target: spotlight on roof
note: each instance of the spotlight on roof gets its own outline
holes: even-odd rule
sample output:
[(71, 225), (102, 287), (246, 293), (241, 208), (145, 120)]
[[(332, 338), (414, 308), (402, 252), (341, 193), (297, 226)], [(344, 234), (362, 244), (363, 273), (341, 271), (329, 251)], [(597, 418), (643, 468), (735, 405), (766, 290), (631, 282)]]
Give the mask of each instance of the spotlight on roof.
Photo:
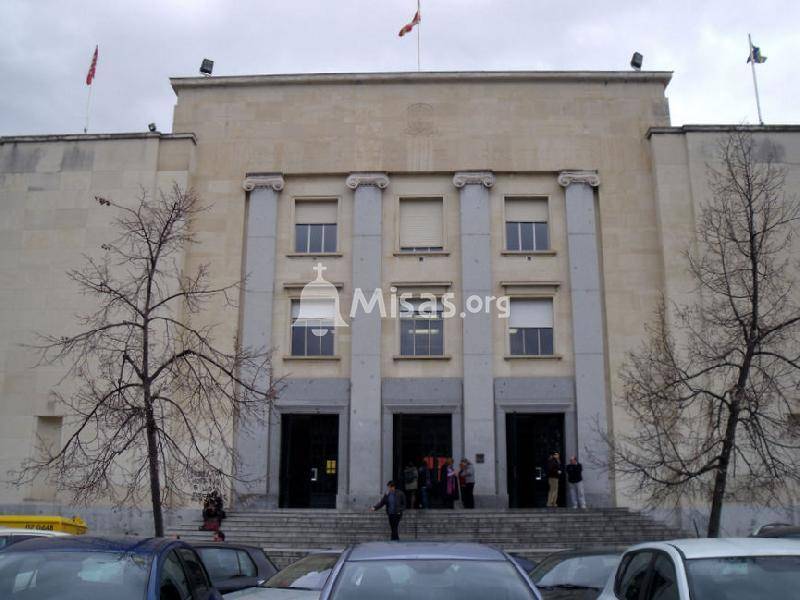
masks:
[(630, 64), (633, 69), (640, 72), (642, 66), (643, 60), (643, 55), (638, 52), (634, 52), (631, 59)]
[(206, 58), (204, 58), (202, 62), (200, 67), (199, 72), (205, 76), (211, 76), (213, 69), (214, 61)]
[(149, 131), (151, 132), (155, 132), (157, 131), (157, 127), (155, 123), (149, 123), (148, 126)]

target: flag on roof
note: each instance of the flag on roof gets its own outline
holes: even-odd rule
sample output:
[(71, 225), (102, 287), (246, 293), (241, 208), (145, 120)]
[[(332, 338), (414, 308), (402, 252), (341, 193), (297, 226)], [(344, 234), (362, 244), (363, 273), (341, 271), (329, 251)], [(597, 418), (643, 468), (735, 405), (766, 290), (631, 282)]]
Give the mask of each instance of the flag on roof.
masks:
[(757, 64), (764, 63), (767, 59), (767, 57), (762, 55), (760, 48), (751, 44), (751, 53), (747, 61), (748, 63), (753, 62)]
[(411, 21), (402, 28), (399, 32), (399, 37), (402, 37), (407, 34), (411, 32), (415, 26), (421, 22), (421, 16), (418, 4), (418, 9)]
[(98, 59), (98, 46), (96, 46), (92, 59), (90, 67), (86, 77), (86, 85), (91, 85), (95, 76), (97, 63)]

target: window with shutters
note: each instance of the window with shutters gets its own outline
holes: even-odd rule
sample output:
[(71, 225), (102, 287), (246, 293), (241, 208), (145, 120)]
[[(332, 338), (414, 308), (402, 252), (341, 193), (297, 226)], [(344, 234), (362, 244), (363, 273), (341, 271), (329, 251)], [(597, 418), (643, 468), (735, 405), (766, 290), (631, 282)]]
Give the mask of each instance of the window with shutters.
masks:
[(553, 320), (553, 302), (552, 298), (511, 299), (509, 324), (509, 350), (511, 355), (524, 356), (546, 356), (554, 354)]
[(311, 254), (333, 253), (337, 251), (337, 200), (295, 200), (295, 252)]
[(405, 300), (405, 306), (401, 304), (400, 317), (400, 356), (443, 356), (443, 332), (442, 303), (438, 300), (417, 298)]
[(335, 304), (333, 300), (302, 300), (291, 300), (291, 356), (334, 356), (334, 326)]
[(442, 251), (444, 246), (443, 237), (443, 198), (401, 198), (399, 204), (399, 247), (401, 252), (418, 253)]
[(544, 197), (528, 197), (524, 198), (505, 198), (505, 217), (506, 251), (530, 252), (550, 250), (548, 199)]

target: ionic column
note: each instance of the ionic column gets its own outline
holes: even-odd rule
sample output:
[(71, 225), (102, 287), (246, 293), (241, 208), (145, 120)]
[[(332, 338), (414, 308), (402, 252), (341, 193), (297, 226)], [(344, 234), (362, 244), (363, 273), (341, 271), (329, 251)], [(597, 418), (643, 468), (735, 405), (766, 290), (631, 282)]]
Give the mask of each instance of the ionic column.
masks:
[[(464, 309), (463, 330), (463, 413), (465, 454), (474, 463), (476, 474), (475, 498), (477, 506), (494, 506), (497, 498), (493, 383), (493, 315), (485, 311), (472, 313)], [(459, 172), (454, 175), (453, 183), (460, 191), (460, 223), (462, 270), (462, 304), (473, 294), (483, 298), (493, 295), (491, 240), (491, 217), (489, 188), (494, 185), (495, 177), (490, 171)], [(477, 454), (483, 454), (484, 463), (476, 463)]]
[[(383, 488), (381, 477), (382, 437), (381, 375), (380, 361), (381, 339), (381, 316), (377, 308), (368, 315), (359, 310), (351, 320), (351, 359), (349, 485), (348, 506), (362, 508), (370, 503)], [(383, 173), (353, 173), (346, 180), (347, 187), (354, 190), (353, 231), (353, 290), (361, 289), (368, 300), (374, 291), (381, 288), (382, 222), (382, 192), (389, 184), (389, 177)]]
[[(253, 174), (247, 176), (243, 183), (244, 190), (249, 193), (247, 205), (245, 250), (243, 271), (246, 278), (242, 304), (242, 343), (244, 347), (272, 349), (272, 317), (276, 245), (277, 205), (279, 192), (284, 189), (284, 180), (281, 174)], [(246, 481), (234, 482), (234, 491), (237, 507), (265, 507), (274, 503), (269, 500), (277, 498), (278, 490), (270, 490), (268, 485), (269, 471), (268, 467), (269, 417), (265, 409), (261, 419), (251, 419), (246, 422), (237, 422), (235, 433), (235, 448), (239, 458), (236, 468), (237, 475)], [(256, 385), (265, 389), (270, 385), (264, 372)]]
[[(609, 417), (607, 403), (604, 348), (603, 310), (594, 195), (593, 188), (599, 187), (600, 181), (596, 171), (563, 171), (558, 178), (558, 183), (565, 188), (568, 247), (572, 313), (573, 342), (575, 358), (576, 403), (578, 450), (586, 466), (589, 452), (602, 461), (608, 457), (608, 451), (602, 435), (606, 430)], [(591, 506), (608, 506), (612, 504), (610, 481), (607, 473), (587, 466), (583, 476), (587, 502)]]

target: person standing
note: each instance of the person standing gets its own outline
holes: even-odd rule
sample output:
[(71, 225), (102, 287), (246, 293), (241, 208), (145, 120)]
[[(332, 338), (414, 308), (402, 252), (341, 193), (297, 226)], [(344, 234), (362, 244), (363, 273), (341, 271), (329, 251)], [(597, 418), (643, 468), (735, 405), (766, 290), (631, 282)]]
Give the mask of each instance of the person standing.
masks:
[(571, 507), (575, 509), (579, 508), (583, 509), (587, 509), (582, 480), (582, 464), (579, 463), (576, 456), (572, 456), (569, 463), (566, 467), (566, 472), (568, 487), (568, 494)]
[(445, 507), (450, 509), (454, 508), (455, 502), (459, 496), (459, 486), (458, 475), (455, 469), (452, 457), (447, 459), (444, 466), (444, 475), (443, 480), (444, 489)]
[(420, 496), (420, 504), (422, 509), (430, 509), (430, 496), (433, 480), (430, 469), (428, 467), (426, 462), (423, 462), (418, 471), (418, 485)]
[(406, 503), (405, 496), (403, 492), (397, 489), (394, 481), (387, 482), (387, 490), (379, 503), (369, 509), (373, 512), (383, 507), (385, 507), (390, 527), (392, 541), (399, 541), (399, 533), (398, 529)]
[(558, 452), (553, 452), (547, 462), (547, 473), (549, 489), (547, 503), (547, 507), (558, 507), (558, 502), (559, 482), (562, 472), (561, 467), (560, 456)]
[(460, 463), (459, 478), (461, 482), (461, 492), (462, 502), (465, 509), (474, 509), (474, 497), (475, 475), (474, 465), (466, 458), (462, 458)]
[(407, 466), (404, 470), (404, 478), (405, 490), (408, 496), (408, 507), (412, 509), (416, 508), (416, 498), (418, 486), (418, 472), (413, 462), (409, 462)]

